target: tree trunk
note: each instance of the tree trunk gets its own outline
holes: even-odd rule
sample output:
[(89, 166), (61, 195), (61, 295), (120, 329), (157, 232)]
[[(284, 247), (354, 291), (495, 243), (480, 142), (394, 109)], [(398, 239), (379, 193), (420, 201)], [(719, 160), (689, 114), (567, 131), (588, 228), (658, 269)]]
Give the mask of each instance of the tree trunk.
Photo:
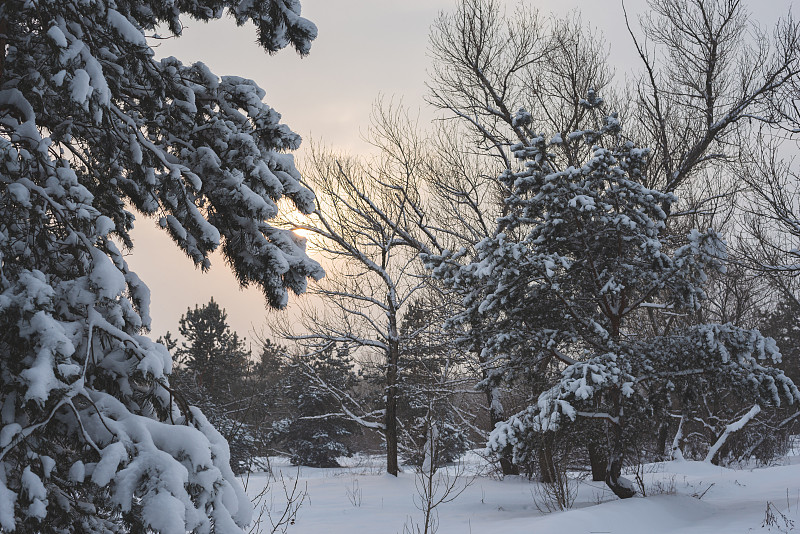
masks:
[[(489, 411), (490, 432), (495, 428), (497, 424), (505, 420), (504, 409), (500, 397), (500, 393), (499, 389), (496, 385), (496, 381), (489, 380), (489, 374), (485, 366), (485, 360), (481, 357), (483, 345), (484, 344), (479, 334), (478, 336), (473, 338), (472, 351), (476, 354), (481, 365), (481, 372), (483, 380), (486, 385), (484, 388), (487, 404)], [(515, 475), (519, 475), (519, 468), (513, 462), (513, 448), (509, 445), (501, 451), (499, 460), (502, 476)], [(470, 317), (470, 323), (473, 333), (479, 332), (480, 319), (476, 314)]]
[[(588, 420), (587, 424), (589, 427), (587, 443), (586, 445), (592, 473), (592, 480), (598, 482), (603, 482), (605, 481), (608, 464), (608, 441), (606, 433), (606, 423), (596, 420)], [(595, 409), (600, 411), (601, 405), (601, 399), (599, 395), (595, 397)]]
[[(505, 420), (502, 404), (499, 399), (499, 392), (497, 388), (492, 386), (487, 386), (486, 393), (487, 403), (489, 407), (490, 431), (495, 428), (496, 424)], [(507, 446), (501, 451), (499, 460), (501, 471), (503, 476), (512, 475), (519, 475), (519, 468), (513, 462), (513, 451), (511, 446)]]
[(685, 409), (679, 422), (678, 428), (674, 437), (670, 453), (670, 460), (684, 460), (683, 453), (683, 442), (684, 444), (683, 426), (684, 422), (688, 417)]
[[(620, 399), (620, 390), (612, 391), (609, 399), (613, 407), (613, 411), (616, 415), (616, 422), (606, 421), (606, 428), (610, 449), (606, 469), (605, 482), (615, 495), (622, 499), (633, 497), (636, 493), (631, 482), (621, 475), (624, 459), (624, 443), (623, 438), (624, 414)], [(616, 344), (619, 339), (619, 328), (621, 320), (620, 316), (611, 316), (611, 335)]]
[(615, 495), (622, 499), (633, 497), (636, 493), (631, 482), (625, 478), (621, 476), (621, 470), (623, 463), (623, 455), (615, 451), (612, 455), (608, 463), (605, 480), (607, 485)]
[[(0, 19), (0, 82), (2, 82), (4, 76), (4, 72), (7, 40), (6, 36), (8, 25), (7, 18), (3, 17), (5, 18)], [(5, 0), (0, 5), (3, 5), (5, 8)]]
[(621, 476), (621, 470), (623, 466), (624, 458), (623, 425), (623, 409), (619, 406), (618, 393), (614, 403), (616, 409), (614, 410), (617, 414), (617, 423), (607, 422), (607, 430), (611, 447), (606, 470), (605, 482), (615, 495), (622, 499), (633, 497), (636, 493), (632, 483), (627, 479)]
[(601, 445), (595, 442), (590, 442), (587, 446), (592, 474), (592, 481), (602, 482), (606, 480), (606, 475), (608, 468), (608, 459)]
[(514, 475), (519, 475), (519, 470), (518, 466), (513, 463), (513, 452), (511, 446), (507, 446), (502, 452), (499, 460), (501, 471), (503, 476)]
[(667, 443), (668, 439), (669, 427), (668, 421), (660, 423), (657, 439), (658, 450), (660, 455), (661, 459), (665, 460), (669, 460), (669, 455), (667, 452)]
[(725, 445), (730, 435), (742, 429), (762, 411), (760, 405), (755, 404), (748, 412), (737, 421), (727, 425), (724, 431), (710, 448), (704, 461), (719, 465), (719, 454)]
[(539, 481), (543, 483), (554, 483), (556, 480), (555, 466), (553, 460), (552, 448), (550, 444), (542, 444), (539, 448), (538, 453), (539, 475)]
[(389, 350), (387, 356), (386, 384), (385, 395), (385, 434), (387, 457), (387, 473), (397, 476), (399, 472), (398, 453), (397, 408), (398, 385), (399, 341), (397, 334), (396, 322), (390, 316), (390, 329)]

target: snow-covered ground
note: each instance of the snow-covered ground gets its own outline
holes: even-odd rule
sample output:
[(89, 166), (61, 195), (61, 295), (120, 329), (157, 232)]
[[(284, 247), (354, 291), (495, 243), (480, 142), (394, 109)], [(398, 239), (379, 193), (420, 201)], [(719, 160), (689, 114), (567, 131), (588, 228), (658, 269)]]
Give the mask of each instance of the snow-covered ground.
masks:
[[(618, 534), (655, 534), (666, 533), (693, 534), (761, 532), (800, 532), (800, 457), (790, 456), (779, 466), (754, 469), (732, 470), (700, 462), (669, 462), (646, 466), (644, 478), (649, 497), (618, 500), (600, 483), (580, 482), (576, 502), (571, 510), (544, 514), (535, 505), (536, 484), (520, 477), (508, 477), (504, 480), (478, 475), (462, 476), (459, 481), (471, 483), (457, 499), (439, 507), (439, 534), (501, 533)], [(307, 496), (287, 532), (294, 534), (402, 534), (405, 526), (421, 521), (423, 515), (414, 504), (419, 501), (414, 472), (409, 468), (397, 478), (382, 473), (380, 464), (372, 458), (359, 458), (343, 469), (296, 468), (274, 458), (272, 471), (292, 486), (299, 473), (298, 487), (307, 491)], [(285, 501), (282, 483), (272, 480), (269, 501), (275, 511), (283, 510)], [(247, 490), (251, 496), (257, 496), (269, 479), (265, 474), (251, 476)], [(467, 470), (473, 474), (482, 464), (475, 455), (467, 456)], [(765, 525), (768, 504), (774, 521)], [(270, 532), (269, 522), (265, 515), (263, 532)]]

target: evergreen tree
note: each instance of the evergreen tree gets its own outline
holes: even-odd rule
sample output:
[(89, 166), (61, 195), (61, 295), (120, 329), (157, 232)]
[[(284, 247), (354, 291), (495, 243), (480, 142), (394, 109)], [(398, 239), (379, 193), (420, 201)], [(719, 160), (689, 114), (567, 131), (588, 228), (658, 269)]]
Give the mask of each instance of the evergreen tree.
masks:
[(796, 383), (800, 383), (800, 320), (800, 304), (793, 298), (783, 298), (778, 301), (773, 309), (761, 312), (759, 319), (759, 330), (767, 336), (774, 338), (782, 356), (782, 363), (781, 367), (787, 375)]
[(289, 354), (288, 348), (278, 344), (267, 338), (259, 339), (260, 345), (260, 354), (248, 378), (248, 387), (254, 396), (253, 408), (245, 414), (246, 420), (254, 428), (262, 450), (265, 454), (269, 445), (271, 429), (274, 422), (286, 418), (291, 411), (292, 399), (287, 398), (285, 388), (286, 378), (291, 368), (288, 366)]
[[(179, 331), (184, 340), (174, 351), (177, 365), (173, 370), (171, 384), (183, 394), (188, 403), (199, 408), (229, 444), (231, 455), (231, 466), (237, 474), (247, 470), (257, 451), (257, 429), (247, 423), (249, 413), (260, 408), (255, 401), (255, 385), (250, 378), (251, 371), (250, 352), (236, 332), (232, 332), (227, 322), (227, 314), (212, 298), (208, 304), (190, 309), (179, 320)], [(167, 332), (167, 340), (172, 341), (171, 335)]]
[[(744, 436), (739, 436), (732, 443), (728, 443), (722, 453), (735, 460), (740, 458), (749, 459), (751, 455), (761, 462), (768, 464), (777, 457), (787, 454), (791, 446), (791, 436), (797, 434), (800, 429), (800, 411), (787, 407), (759, 420)], [(781, 361), (777, 366), (796, 384), (800, 384), (800, 327), (797, 320), (800, 315), (800, 304), (790, 295), (784, 294), (771, 309), (763, 310), (756, 317), (759, 329), (764, 335), (773, 338), (781, 354)], [(734, 407), (741, 403), (733, 401)]]
[(284, 372), (284, 365), (285, 361), (288, 357), (288, 351), (287, 347), (278, 344), (267, 338), (259, 339), (260, 343), (260, 354), (255, 366), (254, 376), (260, 382), (276, 383), (280, 378)]
[(350, 391), (355, 382), (352, 360), (346, 350), (331, 347), (324, 351), (307, 357), (298, 357), (292, 362), (286, 378), (284, 393), (291, 404), (291, 413), (288, 417), (273, 424), (273, 439), (281, 443), (290, 451), (292, 464), (316, 467), (339, 467), (337, 457), (351, 456), (352, 452), (344, 440), (355, 432), (359, 426), (343, 414), (337, 413), (340, 402), (335, 396)]
[(132, 248), (133, 208), (157, 221), (198, 267), (210, 268), (209, 255), (219, 246), (242, 284), (259, 285), (272, 305), (285, 305), (288, 291), (303, 292), (308, 277), (321, 278), (322, 268), (306, 256), (301, 239), (266, 222), (278, 214), (278, 200), (286, 196), (303, 212), (314, 210), (312, 193), (301, 185), (289, 151), (299, 146), (299, 137), (279, 122), (280, 116), (261, 101), (265, 93), (252, 81), (233, 76), (219, 78), (201, 63), (186, 66), (173, 57), (157, 61), (146, 37), (158, 28), (179, 37), (184, 17), (205, 21), (230, 13), (240, 25), (252, 20), (258, 30), (258, 43), (271, 53), (291, 44), (301, 54), (308, 52), (317, 28), (301, 16), (299, 1), (211, 2), (9, 0), (0, 5), (0, 257), (0, 419), (0, 530), (38, 532), (239, 532), (251, 519), (251, 503), (230, 470), (228, 445), (198, 409), (191, 408), (168, 383), (173, 361), (166, 349), (143, 335), (149, 328), (149, 290), (129, 268), (116, 243)]
[[(585, 445), (600, 446), (605, 457), (605, 480), (614, 493), (623, 498), (635, 494), (632, 485), (620, 474), (637, 429), (655, 416), (656, 397), (667, 395), (681, 403), (680, 393), (705, 387), (709, 392), (735, 392), (741, 398), (764, 408), (800, 400), (798, 389), (782, 372), (762, 365), (762, 361), (777, 363), (781, 358), (773, 343), (756, 332), (725, 325), (702, 325), (671, 333), (664, 329), (653, 336), (634, 327), (649, 312), (670, 314), (694, 312), (704, 297), (705, 270), (723, 268), (724, 244), (713, 232), (692, 231), (682, 243), (666, 231), (667, 214), (676, 197), (643, 186), (648, 153), (624, 139), (616, 114), (603, 118), (596, 128), (569, 133), (570, 140), (583, 139), (588, 155), (582, 165), (557, 168), (557, 154), (564, 140), (561, 134), (549, 139), (530, 131), (530, 114), (520, 109), (513, 121), (522, 141), (512, 148), (522, 167), (518, 172), (507, 171), (500, 177), (510, 193), (495, 235), (478, 244), (475, 258), (466, 258), (466, 252), (429, 258), (437, 276), (463, 294), (467, 311), (454, 321), (463, 323), (477, 314), (488, 327), (483, 349), (506, 380), (522, 379), (535, 384), (539, 394), (533, 404), (493, 431), (491, 445), (499, 452), (512, 445), (518, 461), (530, 461), (538, 455), (539, 468), (546, 473), (552, 469), (548, 453), (537, 436), (565, 428), (584, 429)], [(602, 100), (591, 91), (581, 104), (598, 115)], [(599, 421), (605, 427), (601, 433), (592, 428)]]
[(195, 306), (194, 310), (188, 309), (179, 322), (179, 331), (185, 340), (175, 352), (176, 361), (184, 366), (187, 371), (193, 374), (197, 383), (213, 396), (219, 399), (235, 395), (235, 390), (241, 383), (248, 366), (251, 354), (236, 332), (232, 332), (227, 322), (227, 314), (212, 298), (209, 303), (202, 307)]

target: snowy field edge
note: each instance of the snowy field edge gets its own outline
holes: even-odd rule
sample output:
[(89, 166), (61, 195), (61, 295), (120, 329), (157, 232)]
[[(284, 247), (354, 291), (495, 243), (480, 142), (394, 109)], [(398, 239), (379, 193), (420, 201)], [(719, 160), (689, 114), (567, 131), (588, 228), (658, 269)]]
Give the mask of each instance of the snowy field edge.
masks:
[[(538, 483), (519, 477), (507, 477), (503, 480), (480, 474), (482, 466), (477, 455), (468, 455), (465, 463), (467, 470), (458, 483), (469, 485), (455, 501), (438, 507), (438, 534), (502, 532), (506, 534), (540, 533), (587, 534), (600, 532), (611, 534), (671, 533), (690, 534), (749, 532), (794, 532), (800, 524), (800, 456), (782, 458), (784, 465), (746, 469), (730, 469), (696, 461), (676, 461), (645, 465), (641, 473), (648, 496), (619, 501), (602, 483), (579, 480), (576, 500), (571, 510), (542, 514), (535, 502)], [(279, 458), (272, 458), (273, 479), (263, 472), (250, 476), (247, 493), (254, 498), (271, 479), (270, 505), (274, 511), (284, 506), (280, 477), (292, 483), (296, 477), (308, 495), (286, 532), (299, 534), (323, 532), (327, 534), (374, 533), (402, 533), (412, 522), (419, 523), (421, 514), (414, 470), (407, 466), (397, 479), (382, 472), (380, 460), (374, 457), (358, 457), (339, 469), (298, 468)]]

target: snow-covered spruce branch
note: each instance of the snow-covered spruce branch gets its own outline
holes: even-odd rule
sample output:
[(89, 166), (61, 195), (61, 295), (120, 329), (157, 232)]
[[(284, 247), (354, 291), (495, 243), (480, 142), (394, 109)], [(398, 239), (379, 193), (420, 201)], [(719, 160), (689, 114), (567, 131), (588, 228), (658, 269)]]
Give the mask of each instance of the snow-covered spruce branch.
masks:
[(704, 461), (709, 463), (713, 461), (720, 449), (726, 442), (730, 435), (741, 430), (748, 423), (758, 415), (761, 411), (761, 407), (756, 403), (747, 413), (738, 420), (726, 426), (723, 433), (709, 449)]
[[(275, 199), (288, 196), (301, 211), (313, 209), (312, 194), (301, 186), (288, 151), (300, 141), (262, 101), (263, 93), (252, 81), (233, 77), (218, 78), (200, 63), (187, 67), (172, 57), (156, 61), (142, 31), (163, 24), (178, 36), (181, 16), (207, 20), (223, 16), (225, 6), (210, 9), (205, 1), (167, 12), (154, 5), (116, 5), (12, 2), (3, 16), (3, 41), (7, 45), (2, 67), (6, 89), (0, 91), (0, 173), (3, 177), (0, 296), (3, 418), (0, 486), (6, 506), (0, 507), (0, 530), (182, 533), (191, 530), (238, 534), (249, 521), (250, 507), (229, 466), (229, 448), (219, 433), (168, 384), (172, 361), (165, 348), (140, 335), (150, 327), (148, 290), (127, 265), (111, 237), (132, 248), (133, 207), (149, 217), (158, 213), (171, 236), (195, 262), (208, 269), (207, 254), (225, 239), (223, 252), (243, 282), (260, 284), (274, 306), (285, 304), (286, 290), (303, 291), (307, 278), (322, 274), (298, 243), (265, 223), (277, 214)], [(268, 1), (236, 10), (237, 21), (259, 24), (261, 45), (274, 52), (290, 43), (305, 54), (317, 29), (299, 14), (299, 5)], [(18, 82), (31, 76), (30, 65), (36, 65), (36, 87)]]

